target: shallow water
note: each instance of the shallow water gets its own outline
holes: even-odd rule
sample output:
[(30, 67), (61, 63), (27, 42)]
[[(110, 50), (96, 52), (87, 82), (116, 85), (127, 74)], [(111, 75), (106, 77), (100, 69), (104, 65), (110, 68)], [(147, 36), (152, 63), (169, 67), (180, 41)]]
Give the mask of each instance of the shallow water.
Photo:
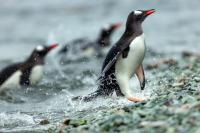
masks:
[[(179, 58), (179, 54), (184, 50), (198, 51), (200, 48), (199, 41), (200, 30), (199, 27), (200, 15), (199, 0), (194, 0), (190, 1), (186, 0), (158, 0), (154, 1), (136, 0), (112, 0), (90, 1), (78, 0), (74, 1), (66, 0), (59, 0), (55, 1), (45, 0), (38, 2), (31, 0), (8, 0), (1, 2), (0, 8), (0, 68), (14, 62), (22, 60), (29, 55), (33, 48), (38, 44), (51, 43), (58, 42), (62, 44), (75, 38), (84, 36), (93, 39), (97, 36), (100, 27), (106, 23), (123, 22), (123, 27), (118, 30), (112, 38), (113, 42), (117, 41), (124, 29), (126, 17), (130, 11), (137, 9), (149, 9), (154, 8), (158, 11), (153, 15), (146, 19), (143, 25), (146, 37), (147, 47), (158, 54), (155, 56), (148, 53), (143, 64), (157, 60), (163, 53), (166, 57), (173, 58)], [(95, 110), (102, 110), (113, 107), (126, 106), (124, 105), (135, 104), (121, 98), (100, 99), (94, 102), (88, 103), (73, 102), (69, 99), (74, 95), (83, 95), (93, 91), (97, 88), (96, 81), (101, 68), (102, 59), (76, 62), (71, 64), (67, 63), (59, 66), (59, 59), (55, 54), (57, 49), (48, 56), (45, 68), (46, 68), (44, 77), (42, 81), (38, 86), (8, 90), (0, 94), (0, 132), (29, 131), (40, 129), (46, 130), (50, 127), (55, 127), (66, 118), (77, 118), (94, 114)], [(139, 85), (136, 78), (131, 79), (131, 85), (134, 89), (137, 95), (148, 97), (152, 96), (153, 90), (159, 87), (155, 85), (156, 80), (156, 76), (164, 74), (161, 72), (154, 72), (146, 71), (147, 86), (144, 92), (139, 91)], [(48, 119), (51, 123), (45, 126), (39, 124), (42, 119)]]

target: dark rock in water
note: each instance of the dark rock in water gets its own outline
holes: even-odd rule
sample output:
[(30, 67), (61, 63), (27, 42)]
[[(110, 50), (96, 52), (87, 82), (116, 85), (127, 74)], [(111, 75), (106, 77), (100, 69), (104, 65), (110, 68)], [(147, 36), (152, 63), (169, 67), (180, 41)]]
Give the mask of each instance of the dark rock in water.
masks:
[(182, 53), (182, 57), (185, 58), (192, 58), (192, 57), (196, 58), (200, 58), (200, 54), (191, 52), (192, 51), (183, 51)]
[(80, 120), (76, 119), (78, 120), (70, 120), (69, 125), (73, 125), (71, 126), (76, 127), (83, 125), (86, 125), (87, 123), (87, 121), (86, 120), (78, 119)]
[(190, 57), (195, 55), (191, 52), (187, 51), (183, 51), (182, 54), (183, 57), (185, 58)]
[(69, 125), (69, 124), (71, 120), (69, 119), (65, 119), (67, 120), (64, 120), (63, 124), (65, 125)]
[(147, 65), (146, 69), (149, 70), (155, 69), (158, 68), (158, 64), (154, 63), (156, 64), (151, 64)]
[(67, 126), (78, 127), (84, 125), (88, 124), (87, 123), (87, 121), (82, 119), (65, 119), (62, 125), (61, 124), (59, 128), (61, 129), (61, 130), (67, 127)]
[(200, 82), (200, 77), (194, 77), (194, 79), (196, 82)]
[(49, 120), (45, 119), (39, 122), (41, 123), (38, 124), (42, 125), (45, 125), (50, 124)]

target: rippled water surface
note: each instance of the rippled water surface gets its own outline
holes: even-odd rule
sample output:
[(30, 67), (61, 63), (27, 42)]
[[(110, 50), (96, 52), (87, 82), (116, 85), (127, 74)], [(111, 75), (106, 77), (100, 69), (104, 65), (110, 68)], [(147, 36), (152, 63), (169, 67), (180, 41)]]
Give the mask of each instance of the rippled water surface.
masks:
[[(107, 23), (119, 22), (123, 22), (123, 27), (118, 30), (111, 39), (113, 43), (117, 41), (124, 29), (126, 19), (129, 12), (136, 9), (149, 9), (154, 8), (157, 10), (155, 14), (146, 19), (143, 25), (146, 37), (147, 47), (158, 55), (147, 54), (143, 64), (154, 61), (163, 54), (169, 57), (178, 58), (179, 53), (184, 50), (197, 51), (200, 47), (199, 43), (200, 29), (199, 30), (200, 14), (200, 0), (155, 0), (151, 1), (141, 0), (108, 0), (94, 1), (78, 0), (74, 1), (68, 0), (58, 0), (54, 1), (48, 0), (37, 1), (33, 0), (1, 0), (0, 9), (0, 69), (11, 63), (22, 60), (29, 55), (32, 50), (37, 44), (41, 44), (58, 42), (62, 44), (75, 38), (80, 37), (86, 37), (91, 39), (95, 39), (101, 26)], [(102, 99), (89, 103), (73, 102), (69, 99), (74, 95), (83, 95), (93, 91), (97, 88), (96, 81), (101, 68), (102, 59), (92, 59), (88, 61), (78, 61), (74, 63), (69, 63), (59, 64), (59, 58), (56, 54), (56, 50), (48, 56), (46, 61), (44, 78), (37, 86), (25, 88), (21, 88), (5, 91), (0, 93), (0, 132), (27, 131), (42, 129), (46, 129), (57, 126), (65, 118), (76, 118), (89, 115), (94, 115), (94, 112), (108, 108), (133, 104), (122, 98), (111, 98), (106, 100)], [(148, 80), (146, 90), (140, 93), (138, 81), (135, 77), (131, 81), (131, 86), (135, 89), (136, 95), (147, 97), (151, 97), (153, 91), (157, 86), (153, 85), (155, 77), (152, 73), (147, 71), (145, 76)], [(45, 127), (38, 123), (44, 119), (48, 119), (51, 123)]]

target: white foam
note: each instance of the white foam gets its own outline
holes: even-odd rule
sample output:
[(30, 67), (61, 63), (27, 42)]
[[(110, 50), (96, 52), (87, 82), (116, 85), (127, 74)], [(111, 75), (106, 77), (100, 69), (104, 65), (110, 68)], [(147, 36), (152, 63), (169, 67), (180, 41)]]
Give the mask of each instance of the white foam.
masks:
[(22, 114), (19, 112), (10, 114), (3, 112), (4, 113), (0, 113), (0, 127), (15, 127), (20, 126), (24, 125), (22, 126), (33, 124), (35, 124), (34, 120), (32, 116), (26, 114)]

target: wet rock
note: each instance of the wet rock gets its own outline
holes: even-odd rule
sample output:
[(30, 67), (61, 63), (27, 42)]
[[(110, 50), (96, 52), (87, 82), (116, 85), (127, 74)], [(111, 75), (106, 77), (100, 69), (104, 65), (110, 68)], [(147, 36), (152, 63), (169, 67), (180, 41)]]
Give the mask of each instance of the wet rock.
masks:
[(193, 104), (192, 103), (191, 108), (193, 108), (198, 109), (200, 112), (200, 102), (198, 102)]
[(87, 124), (87, 120), (79, 119), (65, 119), (63, 123), (59, 126), (59, 129), (62, 129), (67, 127), (68, 126), (79, 127), (77, 126), (86, 125)]
[(110, 118), (99, 123), (99, 126), (102, 132), (115, 132), (112, 130), (116, 130), (115, 131), (119, 128), (121, 128), (126, 125), (128, 125), (133, 122), (130, 121), (132, 121), (130, 116), (126, 115), (120, 115), (116, 114), (118, 115), (114, 115), (110, 117)]
[(156, 64), (151, 64), (147, 65), (146, 69), (149, 70), (155, 69), (158, 68), (159, 65), (155, 63)]
[(185, 85), (184, 82), (179, 82), (181, 83), (176, 83), (172, 84), (172, 87), (183, 87)]
[(164, 121), (144, 121), (140, 123), (139, 126), (142, 127), (166, 127), (168, 124)]
[(194, 56), (194, 54), (192, 52), (188, 51), (184, 51), (183, 50), (182, 55), (184, 58)]
[(69, 124), (71, 120), (69, 119), (65, 119), (63, 123), (65, 125), (69, 125)]
[(60, 124), (57, 128), (59, 132), (60, 133), (65, 131), (62, 129), (64, 129), (69, 125), (70, 121), (70, 119), (66, 119), (63, 121), (64, 122)]
[(42, 125), (45, 125), (50, 124), (49, 120), (45, 119), (39, 122), (41, 123), (38, 124)]
[(146, 69), (149, 70), (155, 69), (164, 64), (167, 65), (171, 66), (179, 64), (178, 63), (176, 60), (172, 59), (164, 59), (162, 60), (161, 60), (153, 64), (151, 64), (147, 65)]
[(200, 54), (191, 52), (192, 51), (183, 51), (182, 53), (182, 57), (187, 58), (192, 58), (190, 57), (199, 58), (200, 56)]
[(175, 60), (173, 59), (169, 59), (167, 60), (163, 60), (163, 64), (171, 65), (175, 65), (179, 63)]
[(78, 119), (76, 120), (70, 120), (69, 125), (73, 125), (71, 126), (76, 127), (83, 125), (86, 125), (87, 123), (87, 121), (86, 120)]
[(189, 65), (185, 66), (185, 69), (187, 69), (191, 70), (193, 68), (193, 64), (187, 64)]
[[(82, 126), (87, 124), (87, 121), (86, 120), (78, 119), (75, 120), (71, 119), (66, 119), (63, 121), (64, 122), (60, 124), (57, 128), (58, 132), (65, 132), (65, 129), (68, 129), (70, 127), (76, 128), (77, 127)], [(84, 130), (87, 130), (88, 127), (83, 127)]]
[(194, 79), (196, 82), (200, 82), (200, 77), (194, 77)]
[(185, 96), (180, 100), (184, 103), (192, 103), (196, 102), (196, 99), (194, 97), (187, 95), (189, 96)]
[(182, 77), (178, 77), (178, 81), (179, 83), (183, 83), (185, 84), (190, 81), (188, 80), (191, 79), (186, 76), (180, 76)]
[(173, 104), (173, 100), (171, 99), (168, 100), (167, 98), (166, 102), (165, 100), (163, 104), (166, 106), (171, 106)]

